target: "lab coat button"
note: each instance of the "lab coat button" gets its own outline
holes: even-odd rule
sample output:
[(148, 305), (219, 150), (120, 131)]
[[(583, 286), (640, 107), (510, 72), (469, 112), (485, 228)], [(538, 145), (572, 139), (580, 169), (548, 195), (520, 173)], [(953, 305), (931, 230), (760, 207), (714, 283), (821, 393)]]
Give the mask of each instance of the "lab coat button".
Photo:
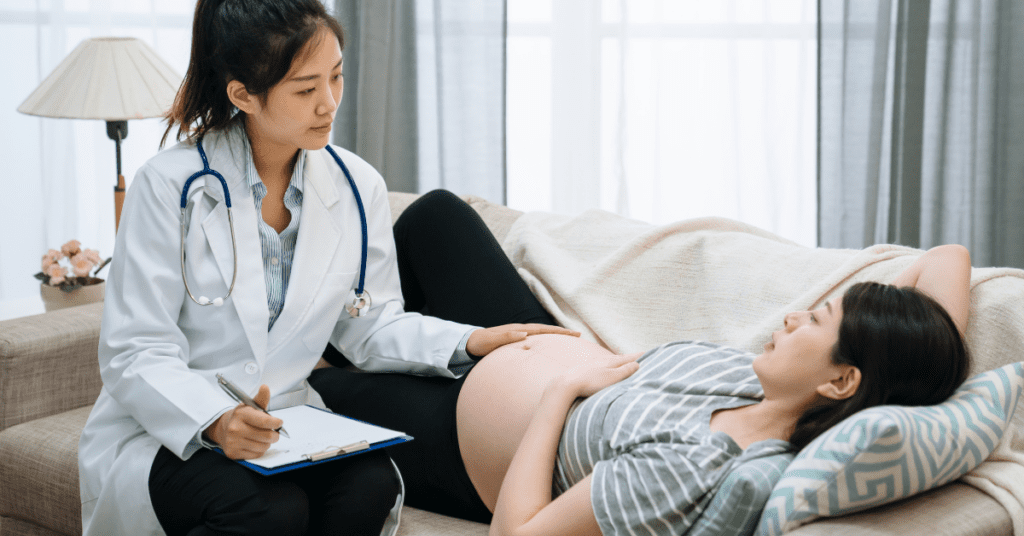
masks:
[(258, 372), (258, 368), (257, 364), (253, 362), (250, 362), (245, 365), (245, 372), (249, 374), (255, 374)]

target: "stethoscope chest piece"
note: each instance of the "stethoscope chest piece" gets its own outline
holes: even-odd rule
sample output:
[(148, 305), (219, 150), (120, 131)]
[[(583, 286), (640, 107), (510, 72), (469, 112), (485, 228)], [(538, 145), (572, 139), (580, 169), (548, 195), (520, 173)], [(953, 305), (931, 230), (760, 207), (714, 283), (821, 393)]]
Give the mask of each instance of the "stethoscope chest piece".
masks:
[(372, 299), (368, 291), (365, 290), (361, 293), (357, 294), (353, 291), (350, 295), (352, 298), (351, 302), (344, 307), (352, 318), (358, 318), (366, 315), (372, 304)]

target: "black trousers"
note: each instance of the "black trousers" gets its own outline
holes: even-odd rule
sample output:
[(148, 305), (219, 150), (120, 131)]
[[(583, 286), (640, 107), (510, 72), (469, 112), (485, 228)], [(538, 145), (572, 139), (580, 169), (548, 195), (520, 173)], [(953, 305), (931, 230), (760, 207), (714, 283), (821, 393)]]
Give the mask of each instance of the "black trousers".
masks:
[[(407, 310), (473, 325), (489, 327), (510, 323), (555, 323), (529, 290), (489, 230), (474, 210), (450, 192), (437, 190), (422, 196), (404, 211), (394, 228), (401, 282)], [(418, 508), (474, 521), (489, 522), (492, 515), (477, 495), (468, 476), (459, 451), (456, 423), (456, 402), (466, 376), (457, 380), (396, 374), (363, 373), (337, 368), (315, 370), (309, 381), (331, 409), (355, 418), (405, 432), (415, 437), (414, 441), (391, 447), (389, 453), (401, 471), (406, 490), (406, 503)], [(345, 359), (330, 346), (324, 357), (335, 365), (345, 365)]]
[(270, 476), (260, 475), (216, 452), (201, 449), (185, 462), (162, 446), (156, 456), (149, 475), (149, 491), (156, 515), (164, 531), (170, 536), (243, 535), (378, 535), (399, 493), (399, 482), (388, 456), (381, 450)]

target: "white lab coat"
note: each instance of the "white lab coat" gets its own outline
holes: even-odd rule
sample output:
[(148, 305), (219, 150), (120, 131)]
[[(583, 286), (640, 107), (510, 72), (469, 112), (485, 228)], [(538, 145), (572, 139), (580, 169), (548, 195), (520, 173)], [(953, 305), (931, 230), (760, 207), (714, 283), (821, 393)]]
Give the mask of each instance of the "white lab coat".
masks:
[[(381, 176), (365, 161), (344, 149), (336, 148), (358, 186), (368, 219), (368, 260), (365, 286), (374, 302), (368, 315), (353, 319), (342, 309), (357, 281), (360, 263), (361, 234), (357, 204), (344, 174), (325, 149), (308, 153), (305, 165), (301, 219), (285, 305), (272, 330), (267, 330), (269, 316), (254, 200), (244, 180), (242, 128), (207, 134), (203, 144), (211, 166), (226, 178), (232, 202), (238, 258), (238, 279), (232, 294), (222, 307), (196, 305), (185, 293), (179, 260), (181, 191), (188, 177), (203, 167), (196, 146), (183, 143), (157, 154), (140, 169), (126, 197), (107, 285), (99, 348), (103, 388), (82, 433), (79, 448), (80, 485), (84, 534), (163, 534), (150, 501), (147, 479), (156, 453), (161, 444), (180, 457), (194, 436), (220, 412), (236, 404), (214, 382), (219, 372), (253, 395), (264, 382), (271, 388), (271, 409), (307, 403), (323, 407), (322, 399), (305, 381), (329, 341), (362, 369), (411, 372), (452, 377), (446, 366), (469, 326), (404, 312), (386, 189)], [(207, 176), (194, 182), (193, 207), (187, 217), (186, 266), (193, 295), (223, 296), (232, 278), (232, 246), (222, 189), (215, 177)], [(394, 534), (402, 501), (400, 496), (383, 534)]]

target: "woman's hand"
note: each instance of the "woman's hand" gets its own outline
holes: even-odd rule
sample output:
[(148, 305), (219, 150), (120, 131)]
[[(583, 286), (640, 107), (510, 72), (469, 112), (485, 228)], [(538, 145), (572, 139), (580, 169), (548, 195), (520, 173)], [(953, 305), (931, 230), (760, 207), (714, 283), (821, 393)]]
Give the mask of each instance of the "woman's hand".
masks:
[[(205, 438), (219, 445), (229, 459), (253, 459), (262, 456), (279, 437), (277, 430), (283, 424), (282, 420), (241, 404), (222, 415), (202, 433)], [(270, 393), (268, 385), (262, 385), (253, 399), (258, 406), (265, 408), (270, 399)]]
[(558, 334), (579, 337), (581, 333), (561, 327), (542, 324), (507, 324), (499, 326), (477, 330), (472, 333), (467, 341), (466, 350), (472, 357), (481, 358), (498, 348), (504, 345), (522, 341), (531, 335), (544, 334)]
[(627, 378), (638, 370), (639, 364), (635, 361), (644, 353), (638, 352), (631, 354), (601, 356), (585, 360), (565, 372), (555, 379), (549, 387), (566, 389), (577, 397), (588, 397), (607, 387)]
[(589, 359), (559, 376), (547, 386), (509, 467), (499, 492), (489, 534), (493, 536), (600, 536), (601, 530), (590, 502), (591, 476), (586, 477), (556, 499), (552, 500), (552, 480), (559, 441), (568, 411), (577, 397), (590, 396), (604, 388), (628, 377), (639, 369), (637, 361), (641, 353), (604, 356)]

